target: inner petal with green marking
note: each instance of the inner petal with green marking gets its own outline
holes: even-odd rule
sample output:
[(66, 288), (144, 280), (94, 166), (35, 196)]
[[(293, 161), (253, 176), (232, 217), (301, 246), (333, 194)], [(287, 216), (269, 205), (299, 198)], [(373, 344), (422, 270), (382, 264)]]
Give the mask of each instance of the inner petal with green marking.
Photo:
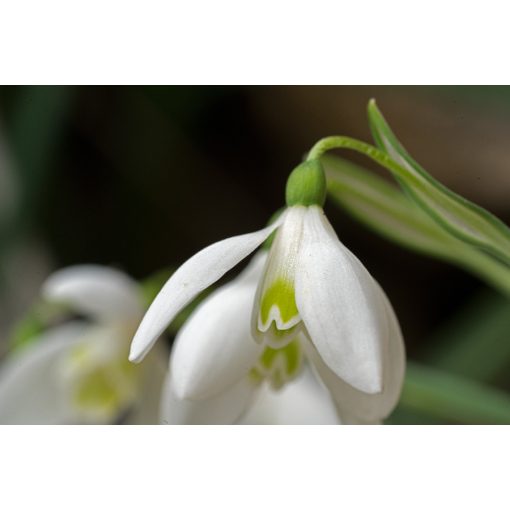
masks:
[(256, 339), (265, 341), (270, 347), (277, 348), (284, 346), (293, 340), (301, 329), (301, 318), (296, 305), (294, 280), (296, 263), (298, 256), (302, 234), (303, 220), (307, 208), (300, 206), (288, 208), (283, 224), (278, 230), (270, 251), (264, 275), (258, 290), (255, 306), (254, 315), (253, 333)]
[[(84, 342), (76, 346), (61, 359), (59, 374), (66, 389), (66, 398), (68, 402), (82, 417), (84, 421), (112, 422), (132, 405), (137, 396), (140, 374), (140, 367), (129, 362), (127, 357), (129, 346), (123, 338), (117, 338), (114, 331), (104, 330), (99, 334), (95, 333), (92, 338), (85, 338)], [(112, 349), (100, 349), (101, 344), (118, 342), (120, 339), (119, 345)]]
[(82, 410), (84, 414), (89, 414), (109, 421), (115, 418), (131, 405), (136, 395), (136, 381), (138, 373), (137, 367), (129, 366), (122, 360), (112, 363), (97, 367), (81, 377), (73, 389), (72, 396), (75, 405)]
[(261, 382), (266, 379), (272, 388), (277, 390), (298, 376), (301, 370), (303, 357), (302, 348), (298, 338), (294, 338), (290, 343), (283, 347), (278, 349), (274, 349), (270, 347), (266, 347), (263, 351), (257, 363), (251, 370), (250, 375), (255, 382)]

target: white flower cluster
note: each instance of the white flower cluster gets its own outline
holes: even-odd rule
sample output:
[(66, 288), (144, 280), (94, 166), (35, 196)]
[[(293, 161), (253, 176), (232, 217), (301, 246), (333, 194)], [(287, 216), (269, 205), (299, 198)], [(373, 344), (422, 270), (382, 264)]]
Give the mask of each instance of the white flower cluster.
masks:
[[(11, 359), (0, 373), (0, 421), (15, 423), (68, 423), (159, 422), (171, 424), (271, 423), (292, 424), (380, 423), (396, 405), (402, 386), (405, 368), (404, 347), (399, 325), (388, 298), (360, 261), (342, 244), (324, 214), (325, 180), (320, 164), (307, 162), (299, 166), (290, 176), (287, 189), (287, 207), (273, 223), (259, 231), (226, 239), (203, 249), (183, 264), (169, 279), (144, 315), (138, 285), (123, 273), (94, 265), (70, 268), (52, 275), (43, 289), (46, 299), (66, 303), (90, 319), (56, 327)], [(134, 334), (128, 359), (140, 363), (178, 313), (208, 287), (252, 253), (256, 253), (239, 277), (212, 292), (193, 312), (176, 337), (167, 371), (161, 353), (154, 352), (139, 366), (127, 362), (129, 343)]]

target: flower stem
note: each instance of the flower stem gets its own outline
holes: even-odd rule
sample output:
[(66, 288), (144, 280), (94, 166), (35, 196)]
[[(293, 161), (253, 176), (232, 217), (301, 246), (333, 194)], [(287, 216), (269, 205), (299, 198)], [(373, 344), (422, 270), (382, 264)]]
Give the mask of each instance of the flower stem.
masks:
[[(363, 154), (391, 172), (397, 180), (406, 177), (408, 182), (419, 187), (420, 184), (419, 177), (409, 174), (387, 154), (371, 145), (349, 137), (343, 136), (330, 136), (320, 140), (313, 146), (308, 155), (307, 160), (320, 159), (328, 150), (339, 149), (348, 149)], [(473, 247), (474, 249), (467, 250), (460, 259), (462, 265), (466, 268), (472, 271), (480, 274), (496, 288), (510, 296), (510, 267), (499, 258), (493, 256), (493, 254), (479, 249), (478, 247)]]

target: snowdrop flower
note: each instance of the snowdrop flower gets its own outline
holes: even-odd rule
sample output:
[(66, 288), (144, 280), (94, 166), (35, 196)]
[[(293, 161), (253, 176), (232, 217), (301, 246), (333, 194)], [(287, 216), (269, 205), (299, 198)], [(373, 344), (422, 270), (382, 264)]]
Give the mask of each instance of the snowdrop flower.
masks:
[(137, 367), (127, 362), (129, 344), (136, 326), (143, 314), (139, 285), (122, 272), (106, 267), (88, 265), (67, 268), (54, 273), (43, 285), (43, 296), (50, 301), (64, 304), (89, 320), (76, 320), (51, 328), (29, 344), (12, 353), (0, 368), (0, 423), (34, 424), (79, 423), (107, 424), (122, 420), (133, 423), (157, 423), (160, 391), (166, 369), (156, 351), (142, 366)]
[(166, 389), (167, 400), (186, 401), (190, 408), (196, 408), (191, 402), (201, 402), (200, 412), (206, 412), (197, 421), (218, 420), (214, 412), (220, 413), (222, 422), (238, 421), (249, 407), (255, 387), (266, 381), (276, 390), (299, 378), (305, 359), (331, 393), (342, 423), (375, 423), (387, 416), (397, 402), (403, 379), (405, 363), (402, 337), (393, 309), (383, 291), (361, 263), (339, 240), (323, 212), (326, 190), (324, 172), (317, 159), (300, 164), (290, 175), (286, 189), (287, 208), (275, 222), (263, 230), (223, 240), (204, 249), (185, 262), (167, 282), (146, 313), (133, 340), (130, 356), (131, 361), (140, 361), (179, 311), (200, 292), (216, 281), (275, 233), (268, 256), (258, 253), (243, 274), (233, 282), (215, 292), (197, 309), (176, 339)]

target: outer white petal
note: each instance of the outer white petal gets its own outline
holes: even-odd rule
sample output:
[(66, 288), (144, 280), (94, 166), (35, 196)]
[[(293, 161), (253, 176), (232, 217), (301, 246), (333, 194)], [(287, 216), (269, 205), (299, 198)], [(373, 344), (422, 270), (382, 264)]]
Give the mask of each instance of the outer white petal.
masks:
[(255, 387), (248, 377), (242, 379), (226, 391), (210, 399), (195, 401), (177, 398), (172, 386), (172, 379), (169, 372), (164, 384), (160, 412), (162, 424), (177, 425), (192, 424), (199, 425), (204, 424), (218, 425), (235, 423), (251, 403)]
[(72, 323), (52, 329), (40, 337), (36, 343), (21, 350), (5, 361), (0, 371), (0, 424), (52, 424), (67, 423), (75, 421), (71, 411), (60, 397), (59, 379), (56, 375), (57, 366), (61, 356), (80, 342), (88, 326), (80, 323)]
[(205, 248), (186, 261), (172, 276), (164, 286), (151, 305), (143, 319), (133, 340), (129, 360), (136, 362), (140, 362), (164, 330), (182, 308), (186, 305), (202, 291), (220, 278), (228, 271), (255, 250), (278, 226), (281, 222), (281, 218), (273, 224), (259, 231), (229, 238), (218, 242)]
[(125, 320), (138, 321), (143, 312), (142, 304), (139, 294), (139, 287), (137, 283), (124, 273), (115, 269), (104, 266), (92, 265), (79, 265), (62, 269), (52, 274), (43, 285), (42, 292), (46, 299), (70, 304), (75, 310), (90, 315), (100, 320)]
[(381, 344), (387, 333), (386, 311), (377, 284), (361, 263), (346, 247), (341, 244), (320, 207), (310, 207), (305, 218), (303, 237), (296, 274), (296, 301), (298, 309), (312, 341), (324, 361), (334, 373), (357, 389), (369, 393), (377, 393), (382, 391), (382, 369)]
[(386, 306), (389, 329), (389, 334), (383, 339), (382, 348), (383, 370), (383, 391), (378, 394), (369, 394), (357, 390), (336, 376), (324, 363), (312, 345), (308, 343), (306, 351), (321, 378), (330, 391), (337, 405), (343, 423), (365, 424), (372, 423), (379, 423), (388, 416), (398, 402), (404, 380), (405, 370), (405, 348), (400, 328), (396, 317), (391, 305), (381, 289), (381, 294)]
[(297, 379), (287, 384), (280, 391), (273, 391), (266, 383), (262, 388), (255, 402), (238, 423), (245, 424), (307, 425), (318, 424), (327, 425), (340, 423), (339, 417), (336, 411), (334, 402), (326, 388), (318, 381), (310, 368), (306, 367)]
[(170, 369), (173, 379), (173, 387), (178, 398), (199, 399), (207, 398), (224, 391), (245, 376), (255, 364), (263, 347), (254, 341), (251, 334), (251, 315), (257, 283), (260, 278), (267, 257), (266, 253), (259, 253), (254, 258), (244, 272), (231, 283), (218, 289), (197, 308), (178, 334), (170, 361)]

